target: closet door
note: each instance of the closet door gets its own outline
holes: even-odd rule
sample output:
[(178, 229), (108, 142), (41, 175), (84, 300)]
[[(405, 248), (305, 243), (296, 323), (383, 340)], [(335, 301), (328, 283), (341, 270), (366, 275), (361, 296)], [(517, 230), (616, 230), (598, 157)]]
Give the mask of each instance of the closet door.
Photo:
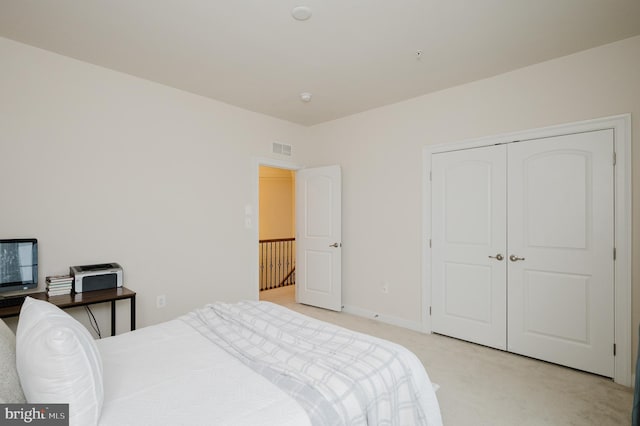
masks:
[(432, 328), (434, 332), (501, 349), (506, 349), (506, 185), (506, 147), (502, 145), (435, 154), (432, 158)]
[(509, 144), (508, 151), (508, 351), (611, 377), (613, 376), (614, 298), (614, 275), (613, 252), (614, 243), (613, 178), (613, 130), (598, 131)]

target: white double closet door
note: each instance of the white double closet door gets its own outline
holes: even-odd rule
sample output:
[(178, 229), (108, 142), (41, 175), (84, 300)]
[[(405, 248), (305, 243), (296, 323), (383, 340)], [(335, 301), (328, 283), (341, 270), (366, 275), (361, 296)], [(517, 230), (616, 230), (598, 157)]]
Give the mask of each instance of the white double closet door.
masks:
[(432, 328), (435, 332), (610, 377), (614, 374), (614, 211), (613, 130), (597, 131), (434, 154), (432, 160)]

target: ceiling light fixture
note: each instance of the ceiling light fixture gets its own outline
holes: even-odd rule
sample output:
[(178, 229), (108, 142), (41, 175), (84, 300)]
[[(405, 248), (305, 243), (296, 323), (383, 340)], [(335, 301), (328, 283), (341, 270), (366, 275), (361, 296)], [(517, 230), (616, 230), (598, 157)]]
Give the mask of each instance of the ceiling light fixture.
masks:
[(299, 21), (304, 21), (308, 19), (312, 16), (312, 12), (310, 8), (305, 6), (297, 6), (292, 9), (291, 13), (294, 19), (298, 20)]
[(300, 98), (303, 102), (307, 103), (311, 101), (312, 95), (311, 93), (307, 92), (303, 92), (301, 93), (300, 94)]

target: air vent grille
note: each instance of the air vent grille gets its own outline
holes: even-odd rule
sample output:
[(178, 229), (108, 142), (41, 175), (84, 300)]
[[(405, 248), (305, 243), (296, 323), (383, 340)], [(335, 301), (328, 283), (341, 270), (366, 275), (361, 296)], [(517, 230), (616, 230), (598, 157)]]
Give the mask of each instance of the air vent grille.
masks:
[(291, 156), (292, 152), (292, 147), (291, 145), (274, 142), (272, 145), (272, 152), (276, 154), (279, 154), (287, 156)]

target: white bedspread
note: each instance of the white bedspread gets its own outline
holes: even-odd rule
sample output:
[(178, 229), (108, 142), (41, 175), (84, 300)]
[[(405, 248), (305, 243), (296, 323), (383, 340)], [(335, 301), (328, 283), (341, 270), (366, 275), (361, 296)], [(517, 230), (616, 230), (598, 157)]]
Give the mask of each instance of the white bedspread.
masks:
[(304, 316), (282, 307), (266, 302), (243, 302), (236, 304), (213, 304), (181, 318), (205, 336), (290, 394), (306, 410), (314, 425), (348, 426), (363, 425), (441, 425), (442, 421), (436, 397), (430, 381), (422, 365), (415, 355), (403, 347), (384, 340), (351, 331)]
[(310, 425), (308, 417), (298, 403), (267, 380), (202, 336), (183, 321), (175, 320), (117, 336), (99, 340), (97, 344), (103, 360), (105, 397), (99, 426), (150, 425), (210, 425), (253, 426), (257, 425), (286, 426)]

